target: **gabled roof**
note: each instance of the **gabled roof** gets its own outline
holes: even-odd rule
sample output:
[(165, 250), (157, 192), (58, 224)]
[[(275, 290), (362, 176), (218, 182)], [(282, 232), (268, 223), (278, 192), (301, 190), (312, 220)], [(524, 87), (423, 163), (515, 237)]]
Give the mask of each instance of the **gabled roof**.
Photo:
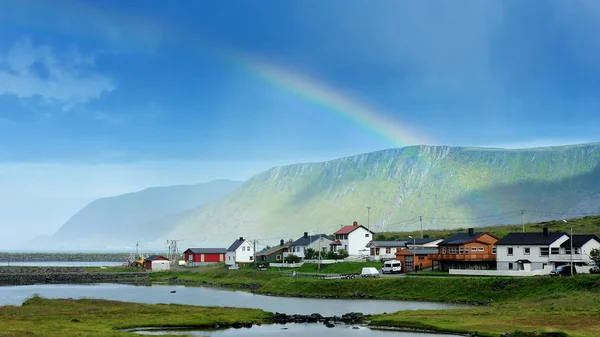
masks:
[(151, 261), (160, 259), (165, 260), (169, 260), (163, 256), (159, 255), (151, 255), (144, 259), (144, 261)]
[(407, 241), (403, 240), (395, 240), (393, 241), (371, 241), (365, 246), (369, 247), (371, 245), (375, 247), (404, 247)]
[(362, 228), (370, 232), (370, 233), (374, 233), (365, 227), (361, 225), (357, 224), (359, 223), (355, 221), (353, 225), (344, 226), (333, 234), (339, 235), (338, 234), (344, 235), (342, 234), (349, 234), (359, 228)]
[(228, 249), (222, 248), (188, 248), (184, 253), (184, 254), (189, 251), (193, 253), (194, 254), (226, 254), (227, 250)]
[(336, 240), (335, 242), (330, 243), (330, 245), (340, 245), (342, 244), (340, 240)]
[(228, 252), (235, 251), (239, 248), (239, 246), (243, 244), (246, 240), (244, 238), (240, 237), (239, 239), (235, 240), (231, 246), (227, 249)]
[(255, 254), (258, 256), (266, 255), (270, 255), (276, 252), (285, 248), (289, 248), (289, 245), (287, 244), (282, 245), (284, 246), (279, 245), (268, 249), (265, 249)]
[(536, 232), (534, 233), (510, 233), (508, 234), (497, 242), (496, 241), (496, 245), (550, 245), (561, 237), (567, 233), (563, 232), (550, 232), (546, 235), (543, 235), (543, 232)]
[(290, 246), (307, 246), (320, 239), (321, 238), (329, 239), (326, 234), (314, 234), (316, 235), (304, 236), (303, 236), (292, 243), (291, 242)]
[[(595, 235), (574, 235), (572, 236), (573, 242), (573, 247), (581, 248), (584, 245), (591, 240), (595, 239), (596, 241), (600, 243), (600, 238), (599, 238)], [(571, 243), (571, 238), (561, 244), (561, 247), (570, 247)]]
[(468, 232), (460, 232), (462, 233), (457, 233), (444, 240), (438, 244), (439, 246), (446, 245), (458, 245), (465, 244), (471, 242), (476, 241), (476, 239), (485, 234), (487, 234), (495, 238), (495, 236), (494, 236), (489, 233), (485, 232), (475, 232), (471, 235), (470, 236)]

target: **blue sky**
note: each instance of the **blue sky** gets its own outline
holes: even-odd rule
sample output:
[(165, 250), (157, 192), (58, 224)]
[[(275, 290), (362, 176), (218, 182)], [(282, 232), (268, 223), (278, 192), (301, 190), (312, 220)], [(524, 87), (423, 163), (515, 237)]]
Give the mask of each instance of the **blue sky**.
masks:
[[(19, 224), (50, 234), (75, 211), (94, 198), (159, 185), (200, 182), (218, 178), (244, 179), (274, 165), (328, 159), (403, 145), (414, 145), (402, 137), (394, 142), (287, 87), (263, 80), (239, 61), (251, 57), (306, 78), (342, 96), (362, 104), (411, 131), (427, 144), (479, 146), (526, 147), (600, 141), (600, 62), (600, 4), (595, 1), (460, 1), (401, 2), (397, 1), (229, 1), (225, 3), (193, 1), (59, 1), (7, 0), (0, 4), (0, 143), (0, 182), (6, 186), (0, 194), (0, 210), (6, 214), (0, 225)], [(53, 210), (51, 216), (22, 215), (42, 204)]]

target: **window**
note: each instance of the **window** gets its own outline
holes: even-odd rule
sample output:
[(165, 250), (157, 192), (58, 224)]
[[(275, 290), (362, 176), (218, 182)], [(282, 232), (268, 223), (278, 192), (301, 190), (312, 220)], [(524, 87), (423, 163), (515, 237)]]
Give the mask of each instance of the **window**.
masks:
[(554, 247), (552, 248), (551, 249), (551, 253), (552, 255), (556, 255), (560, 253), (560, 248), (556, 247), (556, 248)]
[(391, 254), (391, 248), (389, 247), (387, 248), (386, 249), (386, 254)]
[(253, 260), (253, 256), (250, 256), (250, 260)]
[(380, 253), (380, 248), (376, 248), (375, 251), (375, 255), (379, 255)]
[(345, 234), (344, 236), (344, 240), (348, 240), (348, 234)]
[(483, 252), (485, 250), (484, 247), (479, 247), (478, 250), (479, 251)]
[(443, 247), (442, 250), (442, 254), (446, 254), (446, 247)]
[(581, 254), (580, 249), (581, 248), (574, 248), (575, 251), (574, 254)]
[(509, 270), (513, 270), (513, 263), (508, 263), (508, 268)]
[(450, 247), (449, 249), (449, 253), (452, 254), (458, 254), (458, 248), (456, 247)]
[[(513, 256), (513, 249), (512, 247), (508, 247), (507, 250), (507, 255), (511, 256), (512, 254)], [(513, 267), (509, 268), (509, 269), (513, 269), (511, 268)], [(512, 267), (512, 264), (508, 264), (511, 265)]]
[(367, 233), (366, 232), (365, 237), (369, 237), (369, 233)]
[(276, 260), (281, 260), (281, 255), (276, 255)]
[(571, 254), (571, 250), (570, 247), (566, 247), (568, 248), (565, 248), (565, 254), (571, 255), (569, 254)]
[(194, 254), (189, 254), (188, 259), (188, 261), (193, 261), (194, 259)]
[(322, 247), (322, 251), (324, 252), (327, 252), (327, 247)]
[(547, 247), (541, 247), (540, 250), (540, 256), (548, 256), (549, 254), (549, 248)]
[(460, 247), (459, 252), (460, 254), (464, 254), (464, 248), (462, 247)]
[(421, 261), (426, 259), (425, 258), (424, 256), (419, 256), (419, 260)]
[(469, 254), (469, 247), (465, 247), (465, 254)]
[(492, 254), (496, 254), (496, 247), (494, 247), (496, 246), (492, 247)]
[(525, 247), (524, 250), (524, 255), (530, 255), (530, 249), (529, 247)]

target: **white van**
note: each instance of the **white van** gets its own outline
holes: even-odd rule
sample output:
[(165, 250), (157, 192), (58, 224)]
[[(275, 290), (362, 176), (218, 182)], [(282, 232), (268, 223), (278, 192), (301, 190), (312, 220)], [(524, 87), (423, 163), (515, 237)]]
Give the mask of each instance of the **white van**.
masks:
[(380, 276), (379, 273), (379, 272), (376, 268), (372, 267), (364, 267), (363, 269), (362, 267), (361, 277), (371, 277), (375, 278)]
[(402, 271), (401, 262), (396, 260), (388, 260), (390, 261), (385, 261), (382, 268), (381, 269), (382, 273), (388, 273), (390, 274), (395, 273), (399, 273)]

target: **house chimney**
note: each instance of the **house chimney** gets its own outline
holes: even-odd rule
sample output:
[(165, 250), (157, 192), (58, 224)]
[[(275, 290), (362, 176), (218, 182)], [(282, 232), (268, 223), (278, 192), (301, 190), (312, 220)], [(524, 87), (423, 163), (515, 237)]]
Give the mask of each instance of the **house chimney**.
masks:
[(356, 221), (354, 221), (353, 224), (353, 226), (358, 226), (358, 222)]
[(548, 236), (549, 234), (549, 232), (548, 227), (544, 226), (546, 227), (543, 227), (543, 236)]
[(308, 232), (304, 232), (304, 237), (307, 238), (308, 236)]
[(469, 228), (468, 231), (468, 235), (470, 236), (474, 236), (474, 228)]
[(284, 241), (282, 238), (280, 241), (280, 245), (283, 246), (284, 246)]
[(241, 238), (240, 236), (239, 241), (243, 241), (244, 240), (242, 236)]

